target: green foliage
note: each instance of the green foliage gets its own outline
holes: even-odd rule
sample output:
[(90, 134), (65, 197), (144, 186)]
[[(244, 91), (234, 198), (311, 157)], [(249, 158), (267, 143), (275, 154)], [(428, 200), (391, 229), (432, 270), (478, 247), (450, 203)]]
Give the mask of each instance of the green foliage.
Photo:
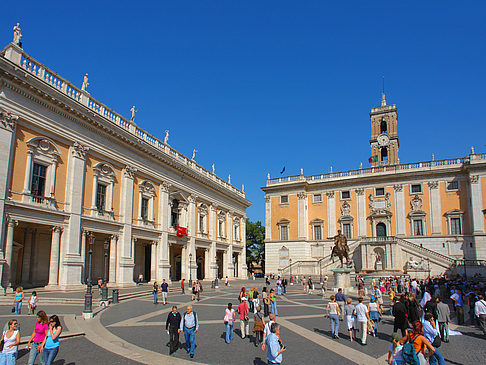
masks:
[(252, 263), (258, 263), (262, 265), (262, 269), (264, 270), (265, 260), (265, 242), (264, 244), (265, 236), (265, 228), (260, 221), (252, 222), (248, 219), (246, 221), (246, 247), (247, 253), (246, 257), (247, 263), (248, 268), (252, 271)]

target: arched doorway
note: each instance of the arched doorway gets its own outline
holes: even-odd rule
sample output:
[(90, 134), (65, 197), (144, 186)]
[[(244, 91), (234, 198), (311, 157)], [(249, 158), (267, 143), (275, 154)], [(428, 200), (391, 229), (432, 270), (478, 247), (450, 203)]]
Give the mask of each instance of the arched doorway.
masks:
[(378, 223), (376, 226), (376, 236), (379, 237), (386, 237), (387, 235), (386, 225), (383, 223)]

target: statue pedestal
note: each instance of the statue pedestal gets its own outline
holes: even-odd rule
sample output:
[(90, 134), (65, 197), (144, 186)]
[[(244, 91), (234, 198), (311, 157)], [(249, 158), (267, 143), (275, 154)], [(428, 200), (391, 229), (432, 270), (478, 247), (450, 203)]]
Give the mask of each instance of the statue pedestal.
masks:
[(379, 262), (376, 262), (376, 270), (381, 271), (383, 270), (383, 264), (380, 260)]
[(334, 275), (334, 280), (336, 291), (338, 288), (342, 288), (344, 293), (348, 293), (353, 290), (354, 287), (352, 286), (350, 278), (350, 274), (353, 270), (350, 268), (337, 268), (332, 270)]

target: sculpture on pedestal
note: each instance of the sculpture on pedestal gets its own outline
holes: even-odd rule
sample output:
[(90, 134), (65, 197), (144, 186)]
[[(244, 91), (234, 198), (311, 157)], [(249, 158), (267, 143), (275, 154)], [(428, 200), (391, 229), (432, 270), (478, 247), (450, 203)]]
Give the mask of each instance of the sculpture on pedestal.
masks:
[(131, 110), (130, 108), (131, 114), (130, 122), (131, 121), (133, 122), (135, 118), (135, 114), (137, 111), (135, 108), (135, 106), (132, 106)]
[(168, 144), (169, 134), (169, 130), (165, 130), (165, 134), (164, 141), (165, 144)]
[(88, 74), (86, 73), (83, 79), (83, 81), (81, 89), (82, 91), (86, 91), (89, 84), (88, 79)]
[(338, 230), (338, 234), (333, 237), (328, 237), (328, 239), (333, 239), (334, 241), (334, 246), (332, 250), (331, 255), (332, 262), (334, 262), (334, 258), (335, 256), (339, 257), (341, 263), (341, 267), (343, 267), (343, 257), (344, 259), (345, 257), (347, 266), (349, 267), (352, 263), (349, 259), (349, 248), (347, 244), (347, 238), (342, 233), (341, 235), (341, 230)]
[(19, 23), (18, 23), (14, 26), (13, 30), (14, 32), (13, 39), (13, 43), (19, 46), (21, 46), (21, 39), (22, 35), (21, 33), (21, 29), (19, 25)]

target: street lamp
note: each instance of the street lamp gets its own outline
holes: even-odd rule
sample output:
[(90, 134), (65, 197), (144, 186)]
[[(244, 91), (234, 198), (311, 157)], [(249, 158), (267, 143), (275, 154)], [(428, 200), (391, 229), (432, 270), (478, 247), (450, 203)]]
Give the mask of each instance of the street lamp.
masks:
[(290, 267), (289, 265), (290, 271), (290, 284), (293, 285), (292, 270), (292, 260), (291, 258), (289, 259)]
[(87, 289), (85, 295), (85, 304), (83, 312), (83, 318), (92, 318), (93, 315), (92, 310), (92, 260), (93, 248), (95, 237), (91, 231), (87, 237), (88, 239), (89, 250), (88, 254), (89, 259), (88, 264), (88, 270)]
[(189, 281), (189, 287), (192, 287), (192, 253), (189, 253), (189, 272), (190, 276)]
[(108, 261), (107, 263), (108, 255), (109, 243), (108, 239), (105, 239), (104, 244), (104, 272), (103, 285), (101, 291), (101, 300), (104, 301), (108, 301), (108, 297), (107, 278), (107, 273)]

